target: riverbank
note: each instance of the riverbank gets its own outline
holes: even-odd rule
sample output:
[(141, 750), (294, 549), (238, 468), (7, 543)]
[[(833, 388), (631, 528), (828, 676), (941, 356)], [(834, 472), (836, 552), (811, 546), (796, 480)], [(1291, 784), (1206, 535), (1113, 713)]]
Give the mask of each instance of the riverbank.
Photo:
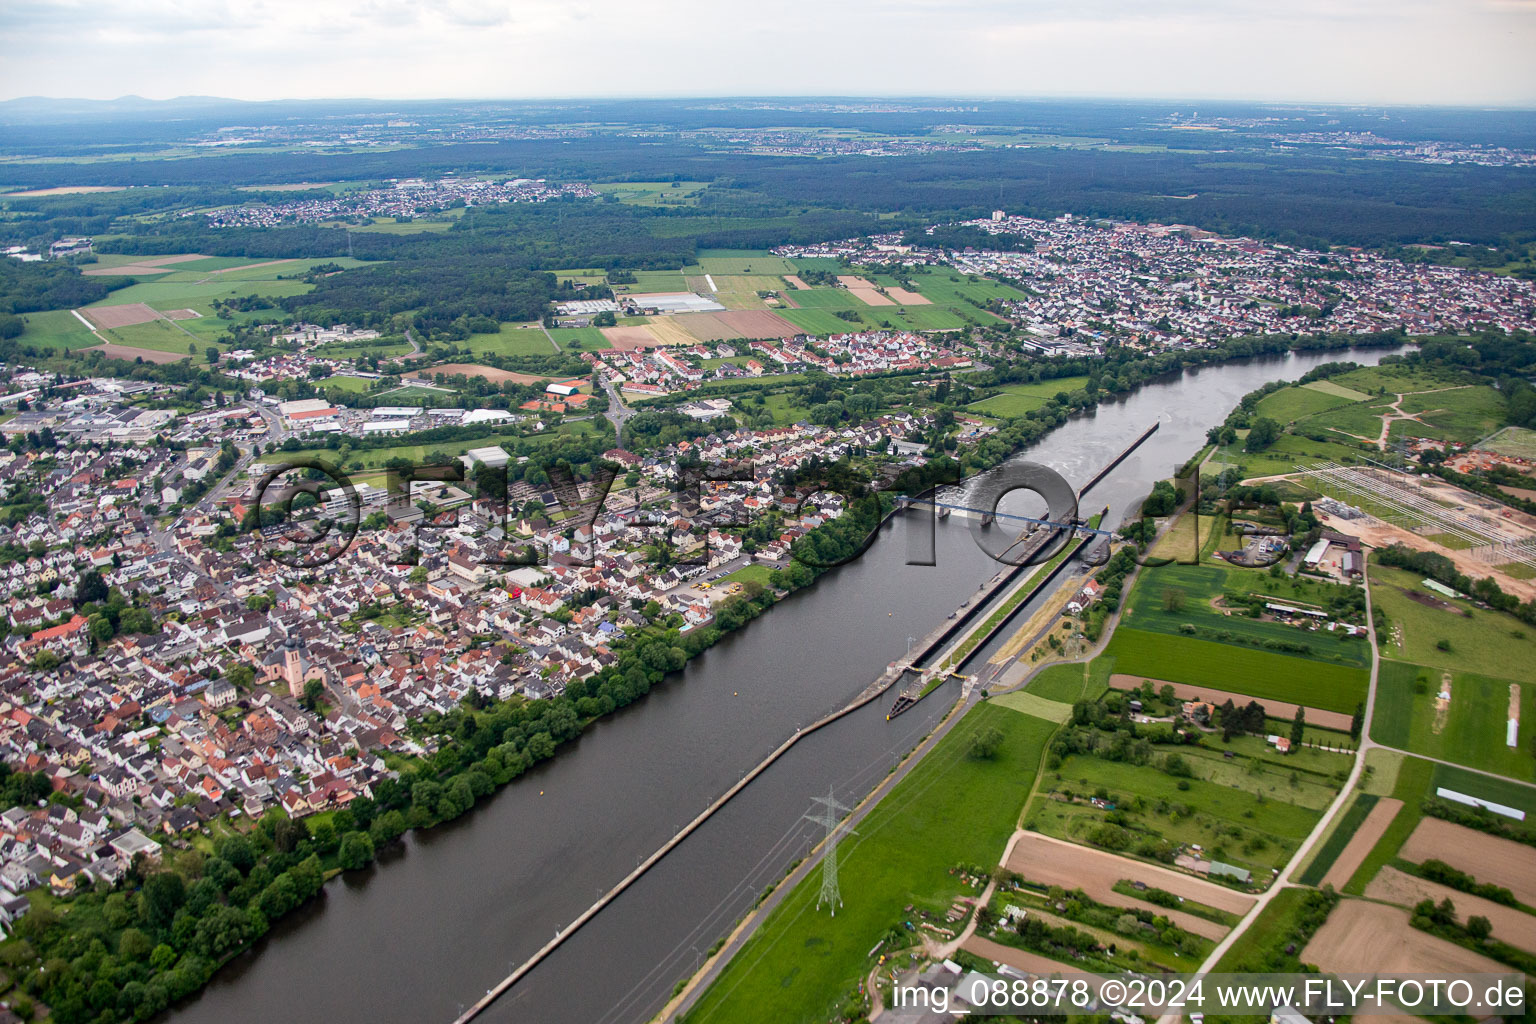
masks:
[[(938, 568), (906, 567), (898, 543), (879, 544), (859, 560), (776, 603), (758, 628), (725, 634), (681, 675), (630, 706), (590, 723), (561, 756), (532, 766), (524, 785), (505, 788), (458, 821), (411, 833), (385, 848), (383, 868), (351, 873), (328, 888), (323, 907), (298, 916), (260, 956), (243, 956), (216, 977), (205, 996), (177, 1013), (188, 1020), (253, 1021), (275, 1010), (352, 1020), (368, 1012), (447, 1020), (463, 1009), (454, 994), (481, 993), (589, 905), (598, 886), (619, 879), (794, 730), (843, 701), (905, 649), (905, 637), (926, 631), (998, 568), (972, 546), (967, 530), (940, 527)], [(935, 724), (938, 702), (886, 723), (879, 707), (847, 718), (796, 748), (534, 973), (490, 1015), (499, 1021), (575, 1013), (585, 1020), (634, 1018), (637, 1008), (657, 1006), (706, 949), (802, 851), (805, 829), (789, 833), (805, 810), (805, 793), (825, 793), (829, 770), (841, 793), (864, 793)], [(1158, 415), (1166, 417), (1155, 448), (1129, 462), (1100, 485), (1118, 510), (1144, 494), (1152, 478), (1140, 466), (1172, 466), (1201, 444), (1208, 423), (1198, 409), (1229, 405), (1262, 380), (1301, 373), (1321, 356), (1240, 364), (1159, 382), (1138, 398), (1116, 400), (1052, 433), (1050, 451), (1036, 456), (1083, 480)], [(398, 934), (404, 928), (431, 935), (432, 956), (408, 958), (362, 936)], [(359, 980), (345, 999), (307, 966), (322, 961)], [(655, 951), (637, 961), (618, 952), (642, 947)], [(595, 978), (589, 966), (595, 956), (608, 966)]]

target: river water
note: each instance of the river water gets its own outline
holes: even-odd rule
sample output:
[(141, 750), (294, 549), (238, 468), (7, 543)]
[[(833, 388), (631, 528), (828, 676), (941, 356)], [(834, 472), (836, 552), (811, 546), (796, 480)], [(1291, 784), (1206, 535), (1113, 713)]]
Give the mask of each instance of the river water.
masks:
[[(593, 726), (576, 743), (446, 827), (411, 836), (367, 869), (332, 881), (314, 904), (278, 925), (257, 947), (220, 971), (200, 997), (167, 1015), (174, 1024), (268, 1024), (272, 1021), (447, 1023), (579, 914), (799, 727), (845, 704), (999, 569), (971, 540), (971, 522), (956, 517), (937, 525), (936, 566), (908, 566), (904, 522), (894, 521), (861, 560), (828, 574), (706, 653), (639, 702)], [(495, 1022), (602, 1024), (645, 1020), (661, 1006), (677, 982), (814, 840), (818, 827), (803, 817), (830, 786), (843, 803), (854, 804), (937, 722), (959, 693), (948, 684), (909, 713), (887, 723), (885, 697), (802, 741), (501, 999), (480, 1019)], [(1186, 372), (1074, 419), (1020, 456), (1049, 465), (1079, 486), (1154, 421), (1161, 429), (1084, 498), (1086, 515), (1110, 505), (1110, 524), (1193, 452), (1243, 395), (1270, 380), (1297, 377), (1319, 363), (1346, 358), (1373, 365), (1388, 349), (1279, 356)]]

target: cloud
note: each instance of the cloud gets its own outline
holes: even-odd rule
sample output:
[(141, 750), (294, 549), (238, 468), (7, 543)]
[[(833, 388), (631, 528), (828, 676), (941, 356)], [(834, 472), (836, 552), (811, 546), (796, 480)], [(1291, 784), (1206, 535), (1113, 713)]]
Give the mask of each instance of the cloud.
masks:
[(1529, 54), (1536, 51), (1536, 0), (1293, 0), (1163, 0), (1127, 6), (1122, 0), (784, 0), (772, 5), (711, 6), (667, 0), (362, 0), (211, 0), (13, 0), (0, 12), (0, 96), (66, 92), (91, 97), (204, 94), (256, 99), (372, 95), (386, 98), (806, 94), (1065, 95), (1402, 103), (1536, 104)]

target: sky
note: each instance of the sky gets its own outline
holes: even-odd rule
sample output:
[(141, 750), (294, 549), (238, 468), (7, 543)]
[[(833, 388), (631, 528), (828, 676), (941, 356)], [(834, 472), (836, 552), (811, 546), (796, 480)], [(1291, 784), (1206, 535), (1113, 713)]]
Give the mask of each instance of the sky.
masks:
[(107, 99), (131, 94), (157, 99), (193, 94), (248, 99), (351, 97), (394, 98), (480, 98), (846, 95), (1012, 97), (1064, 96), (1536, 107), (1536, 0), (881, 0), (779, 0), (747, 3), (647, 0), (3, 0), (0, 8), (0, 99), (34, 95)]

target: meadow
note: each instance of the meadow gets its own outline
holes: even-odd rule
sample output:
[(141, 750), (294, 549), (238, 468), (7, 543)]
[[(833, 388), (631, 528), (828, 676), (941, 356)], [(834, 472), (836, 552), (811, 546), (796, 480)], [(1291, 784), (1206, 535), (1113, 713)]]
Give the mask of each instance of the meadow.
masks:
[(1511, 681), (1463, 671), (1452, 671), (1451, 702), (1442, 729), (1436, 733), (1435, 697), (1441, 687), (1442, 671), (1400, 662), (1384, 662), (1379, 670), (1377, 707), (1372, 722), (1372, 737), (1378, 742), (1419, 754), (1528, 781), (1536, 781), (1536, 757), (1532, 756), (1531, 734), (1536, 728), (1536, 683), (1521, 685), (1520, 707), (1521, 739), (1514, 748), (1505, 745)]
[(1468, 374), (1447, 368), (1414, 366), (1399, 363), (1383, 366), (1363, 367), (1330, 377), (1330, 382), (1369, 394), (1384, 392), (1391, 395), (1476, 383)]
[(476, 355), (489, 353), (518, 356), (527, 355), (551, 355), (554, 351), (554, 346), (539, 326), (522, 327), (508, 323), (501, 323), (497, 333), (472, 334), (466, 339), (453, 344), (461, 351)]
[(548, 331), (562, 350), (569, 348), (590, 351), (595, 351), (612, 348), (612, 344), (598, 328), (589, 327), (585, 328), (553, 328)]
[(1270, 447), (1259, 453), (1244, 452), (1241, 438), (1232, 445), (1220, 447), (1212, 458), (1212, 463), (1243, 466), (1246, 477), (1272, 476), (1295, 472), (1298, 467), (1321, 461), (1328, 461), (1348, 464), (1358, 462), (1366, 453), (1354, 445), (1342, 442), (1316, 441), (1292, 434), (1284, 434)]
[(1046, 404), (1058, 394), (1069, 394), (1086, 386), (1088, 377), (1078, 376), (1051, 379), (1009, 386), (1000, 393), (967, 406), (966, 411), (1011, 418), (1018, 417)]
[[(1259, 883), (1267, 882), (1270, 868), (1282, 866), (1315, 824), (1336, 789), (1331, 780), (1244, 755), (1229, 761), (1216, 752), (1213, 759), (1194, 756), (1180, 749), (1195, 777), (1178, 779), (1157, 769), (1085, 755), (1071, 755), (1042, 779), (1041, 790), (1027, 812), (1028, 826), (1048, 835), (1083, 843), (1111, 812), (1083, 800), (1103, 789), (1132, 832), (1161, 837), (1171, 842), (1203, 845), (1208, 856), (1251, 869)], [(1071, 802), (1057, 797), (1068, 792), (1079, 798)]]
[[(1446, 439), (1469, 443), (1482, 439), (1506, 422), (1506, 402), (1502, 395), (1492, 387), (1478, 386), (1406, 396), (1400, 407), (1405, 412), (1419, 414), (1423, 421), (1436, 427)], [(1418, 425), (1410, 422), (1401, 426), (1411, 434)]]
[(1328, 410), (1352, 403), (1352, 399), (1307, 385), (1295, 385), (1271, 393), (1258, 402), (1255, 411), (1257, 415), (1270, 417), (1285, 424)]
[[(1221, 597), (1227, 587), (1228, 576), (1238, 571), (1211, 566), (1167, 565), (1142, 573), (1125, 605), (1122, 626), (1181, 637), (1187, 624), (1202, 630), (1223, 630), (1258, 646), (1268, 641), (1309, 645), (1312, 653), (1294, 656), (1355, 667), (1366, 667), (1369, 663), (1368, 643), (1325, 631), (1310, 631), (1280, 623), (1251, 619), (1242, 614), (1224, 615), (1210, 603)], [(1202, 633), (1201, 639), (1210, 639), (1209, 635)]]
[[(1378, 637), (1382, 657), (1440, 669), (1463, 670), (1514, 680), (1529, 678), (1536, 651), (1530, 629), (1512, 616), (1487, 609), (1478, 609), (1465, 599), (1448, 601), (1457, 611), (1428, 606), (1407, 596), (1409, 590), (1443, 601), (1440, 595), (1431, 594), (1423, 584), (1422, 577), (1400, 569), (1372, 563), (1369, 572), (1373, 605), (1385, 613), (1391, 626)], [(1442, 640), (1449, 649), (1439, 648)]]
[[(958, 864), (995, 865), (1018, 821), (1046, 745), (1057, 726), (1010, 709), (982, 704), (972, 709), (857, 826), (858, 835), (845, 839), (840, 849), (839, 877), (845, 902), (835, 917), (814, 908), (821, 882), (819, 871), (808, 874), (770, 914), (683, 1020), (688, 1024), (777, 1024), (789, 1020), (824, 1020), (873, 966), (870, 949), (905, 918), (902, 908), (910, 903), (941, 913), (962, 893), (972, 894), (949, 869)], [(971, 742), (982, 730), (995, 730), (1002, 737), (994, 757), (981, 760), (970, 755)]]

